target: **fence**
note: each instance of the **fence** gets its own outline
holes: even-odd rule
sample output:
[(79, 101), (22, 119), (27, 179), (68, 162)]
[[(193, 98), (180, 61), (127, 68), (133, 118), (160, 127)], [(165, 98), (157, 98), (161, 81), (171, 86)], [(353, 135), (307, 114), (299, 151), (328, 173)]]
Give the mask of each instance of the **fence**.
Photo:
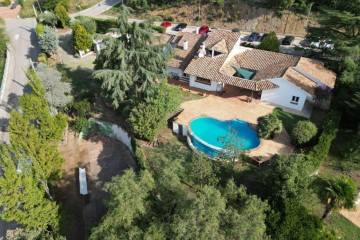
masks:
[(7, 77), (11, 58), (10, 55), (10, 51), (8, 46), (6, 53), (6, 60), (5, 65), (4, 72), (1, 83), (0, 90), (0, 104), (3, 100), (3, 99), (5, 88), (6, 81)]

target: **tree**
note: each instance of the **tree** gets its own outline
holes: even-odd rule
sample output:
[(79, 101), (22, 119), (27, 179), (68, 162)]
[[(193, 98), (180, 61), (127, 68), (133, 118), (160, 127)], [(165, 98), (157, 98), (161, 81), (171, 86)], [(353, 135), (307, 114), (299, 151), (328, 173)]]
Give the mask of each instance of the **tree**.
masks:
[(48, 26), (44, 26), (44, 30), (42, 35), (39, 38), (39, 44), (42, 50), (43, 51), (49, 55), (52, 55), (56, 53), (58, 49), (58, 39), (56, 35), (55, 30), (54, 28)]
[(73, 33), (73, 46), (75, 51), (79, 51), (81, 50), (85, 51), (92, 47), (92, 40), (90, 35), (85, 29), (79, 22), (75, 22), (72, 27)]
[(68, 14), (66, 9), (62, 4), (58, 3), (55, 8), (54, 11), (56, 18), (57, 16), (58, 22), (60, 27), (63, 28), (67, 26), (69, 26), (71, 18), (70, 17)]
[(277, 37), (275, 32), (270, 32), (269, 35), (264, 38), (257, 48), (263, 50), (275, 52), (279, 52), (280, 50), (280, 43), (278, 38)]
[(204, 185), (210, 185), (214, 186), (218, 183), (218, 179), (215, 172), (218, 169), (215, 169), (211, 161), (211, 160), (208, 159), (203, 155), (194, 154), (191, 162), (189, 175), (193, 182), (196, 184), (200, 185), (201, 189)]
[(289, 155), (282, 155), (278, 156), (271, 160), (270, 166), (264, 175), (263, 181), (265, 185), (264, 188), (270, 197), (274, 199), (274, 201), (279, 201), (279, 199), (289, 198), (301, 200), (305, 196), (312, 181), (310, 175), (312, 172), (312, 167), (311, 162), (308, 161), (303, 154), (293, 154)]
[(89, 34), (95, 34), (96, 32), (97, 27), (96, 23), (92, 18), (81, 16), (80, 16), (76, 18), (76, 22), (80, 23), (86, 30)]
[(41, 37), (42, 33), (43, 35), (44, 29), (44, 25), (41, 23), (37, 23), (36, 28), (36, 33), (38, 37)]
[(319, 86), (314, 89), (315, 100), (316, 102), (320, 107), (322, 104), (322, 103), (327, 101), (331, 98), (332, 94), (332, 89), (327, 87), (326, 87)]
[(338, 210), (342, 208), (349, 209), (354, 209), (356, 205), (355, 204), (357, 197), (357, 186), (355, 182), (351, 177), (347, 176), (342, 176), (335, 179), (328, 180), (328, 187), (326, 188), (330, 201), (327, 206), (326, 210), (323, 216), (325, 219), (330, 213), (331, 215), (332, 210)]
[(65, 117), (61, 114), (51, 115), (48, 104), (45, 98), (45, 92), (41, 85), (41, 81), (37, 76), (35, 70), (28, 70), (27, 75), (32, 92), (31, 94), (24, 94), (19, 100), (19, 105), (22, 111), (20, 112), (13, 111), (10, 115), (9, 126), (8, 130), (9, 132), (12, 149), (15, 149), (17, 153), (27, 157), (31, 162), (31, 168), (33, 172), (34, 179), (39, 182), (51, 200), (52, 199), (48, 185), (48, 181), (58, 179), (62, 173), (62, 167), (64, 160), (61, 156), (56, 144), (54, 142), (58, 141), (62, 138), (67, 122)]
[(179, 89), (168, 85), (164, 82), (157, 85), (152, 86), (148, 91), (148, 93), (144, 94), (144, 99), (139, 100), (134, 102), (134, 106), (130, 113), (128, 120), (130, 123), (134, 132), (139, 136), (148, 140), (153, 141), (155, 138), (156, 134), (160, 129), (166, 125), (166, 121), (170, 114), (178, 110), (179, 104)]
[(55, 28), (56, 24), (57, 24), (58, 20), (57, 16), (52, 12), (46, 12), (48, 13), (43, 13), (39, 14), (39, 18), (43, 24), (48, 25), (49, 25), (54, 28)]
[(309, 142), (312, 139), (316, 136), (317, 132), (317, 128), (315, 124), (309, 121), (298, 121), (292, 131), (291, 136), (293, 141), (295, 145), (299, 146)]
[(287, 9), (289, 8), (294, 4), (295, 0), (268, 0), (268, 1), (270, 5), (270, 6), (275, 7), (282, 9)]
[[(95, 68), (94, 77), (102, 81), (102, 89), (111, 100), (114, 107), (118, 108), (120, 103), (124, 101), (140, 95), (148, 90), (152, 86), (158, 84), (161, 79), (165, 79), (168, 75), (167, 68), (167, 62), (171, 56), (171, 48), (167, 45), (162, 44), (158, 45), (153, 44), (154, 35), (150, 27), (150, 22), (146, 21), (141, 24), (135, 22), (129, 24), (128, 17), (130, 14), (130, 9), (121, 4), (120, 8), (121, 14), (117, 21), (117, 28), (113, 30), (121, 36), (117, 38), (106, 37), (103, 42), (106, 47), (97, 57), (95, 61)], [(164, 51), (165, 46), (168, 51)]]
[(154, 180), (147, 171), (142, 172), (140, 176), (136, 175), (133, 170), (126, 170), (124, 174), (113, 178), (112, 182), (105, 185), (105, 190), (112, 196), (107, 203), (108, 208), (112, 210), (105, 216), (97, 227), (93, 228), (90, 239), (104, 239), (104, 237), (111, 239), (128, 238), (132, 235), (138, 235), (141, 230), (132, 227), (137, 218), (145, 215), (147, 211), (146, 199), (151, 191), (154, 187)]
[(83, 131), (83, 129), (87, 128), (89, 126), (89, 122), (86, 118), (82, 117), (77, 117), (75, 121), (74, 128), (77, 133), (79, 133)]
[(69, 9), (70, 5), (70, 0), (40, 0), (41, 4), (42, 7), (46, 10), (51, 11), (55, 9), (57, 5), (62, 4), (60, 5), (64, 6), (66, 10)]
[(62, 81), (62, 76), (60, 72), (54, 69), (49, 68), (46, 64), (39, 63), (36, 68), (36, 72), (38, 77), (42, 80), (42, 86), (46, 92), (45, 96), (51, 107), (58, 108), (64, 107), (66, 105), (71, 102), (72, 98), (71, 93), (72, 88), (70, 83)]
[(219, 136), (217, 140), (220, 143), (224, 146), (219, 152), (217, 157), (222, 158), (220, 159), (231, 160), (233, 164), (234, 166), (236, 161), (236, 159), (237, 161), (242, 152), (245, 152), (241, 149), (244, 149), (244, 142), (239, 136), (239, 135), (238, 131), (234, 128), (229, 127), (227, 133), (228, 131), (227, 135), (223, 136)]
[(260, 117), (256, 120), (258, 121), (257, 130), (259, 137), (266, 139), (270, 139), (274, 138), (275, 135), (279, 134), (282, 130), (283, 126), (281, 120), (280, 120), (273, 114), (267, 114), (267, 115)]
[(35, 179), (29, 166), (29, 161), (26, 155), (16, 155), (12, 149), (11, 153), (8, 148), (4, 146), (0, 146), (0, 163), (4, 173), (0, 177), (0, 205), (4, 207), (0, 217), (6, 221), (15, 221), (23, 226), (28, 231), (36, 231), (45, 236), (53, 231), (56, 232), (58, 229), (59, 220), (58, 213), (58, 207), (55, 202), (53, 202), (45, 198), (44, 191), (39, 186), (37, 179)]

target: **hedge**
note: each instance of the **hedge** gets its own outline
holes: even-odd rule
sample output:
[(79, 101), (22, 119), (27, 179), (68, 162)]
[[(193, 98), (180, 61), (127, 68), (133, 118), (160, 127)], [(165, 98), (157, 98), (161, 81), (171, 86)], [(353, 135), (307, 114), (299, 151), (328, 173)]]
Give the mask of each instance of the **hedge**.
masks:
[(152, 29), (160, 33), (165, 33), (166, 29), (165, 28), (161, 26), (151, 25), (151, 29)]
[(132, 137), (131, 140), (132, 147), (136, 164), (138, 170), (143, 170), (148, 169), (148, 166), (144, 155), (141, 148), (139, 140), (138, 140), (134, 137)]
[(322, 132), (319, 137), (318, 142), (309, 152), (306, 157), (312, 162), (314, 169), (315, 169), (319, 168), (323, 160), (327, 158), (331, 145), (332, 142), (336, 137), (341, 116), (342, 115), (338, 112), (333, 110), (329, 112), (324, 121), (322, 125)]

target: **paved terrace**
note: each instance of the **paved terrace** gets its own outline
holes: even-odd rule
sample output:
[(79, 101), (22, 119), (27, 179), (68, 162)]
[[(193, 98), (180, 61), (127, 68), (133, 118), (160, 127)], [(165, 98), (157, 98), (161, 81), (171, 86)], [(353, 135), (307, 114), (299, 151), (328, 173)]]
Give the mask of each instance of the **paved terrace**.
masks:
[[(202, 116), (207, 116), (222, 120), (239, 119), (250, 123), (251, 127), (255, 130), (257, 122), (257, 118), (272, 112), (274, 107), (255, 99), (254, 99), (248, 104), (247, 99), (251, 96), (251, 92), (227, 85), (225, 87), (225, 93), (221, 95), (194, 88), (189, 87), (187, 83), (183, 83), (177, 80), (169, 80), (170, 84), (181, 86), (182, 90), (191, 92), (195, 94), (202, 94), (206, 96), (202, 99), (189, 101), (182, 103), (181, 106), (184, 110), (178, 117), (176, 120), (180, 124), (189, 126), (192, 119)], [(290, 142), (290, 136), (284, 128), (281, 133), (272, 140), (261, 140), (261, 145), (256, 149), (250, 151), (249, 155), (252, 157), (257, 157), (261, 156), (263, 160), (270, 158), (275, 154), (284, 153), (291, 153), (294, 149)], [(257, 93), (254, 93), (254, 97), (256, 97)]]

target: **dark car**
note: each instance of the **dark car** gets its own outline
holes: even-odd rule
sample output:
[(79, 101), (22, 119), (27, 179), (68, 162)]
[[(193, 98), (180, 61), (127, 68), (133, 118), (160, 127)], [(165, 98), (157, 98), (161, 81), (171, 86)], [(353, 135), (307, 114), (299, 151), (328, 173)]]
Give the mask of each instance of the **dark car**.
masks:
[(291, 45), (291, 44), (294, 40), (295, 39), (294, 36), (288, 35), (286, 36), (285, 37), (282, 41), (282, 45)]
[(238, 28), (234, 28), (233, 27), (232, 32), (240, 32), (240, 29)]
[(187, 27), (187, 24), (185, 23), (179, 23), (175, 28), (174, 30), (177, 31), (181, 31)]
[(260, 36), (261, 35), (257, 32), (252, 32), (249, 36), (247, 41), (249, 42), (253, 42), (258, 40)]
[(266, 33), (264, 34), (263, 34), (260, 40), (261, 42), (270, 34)]

